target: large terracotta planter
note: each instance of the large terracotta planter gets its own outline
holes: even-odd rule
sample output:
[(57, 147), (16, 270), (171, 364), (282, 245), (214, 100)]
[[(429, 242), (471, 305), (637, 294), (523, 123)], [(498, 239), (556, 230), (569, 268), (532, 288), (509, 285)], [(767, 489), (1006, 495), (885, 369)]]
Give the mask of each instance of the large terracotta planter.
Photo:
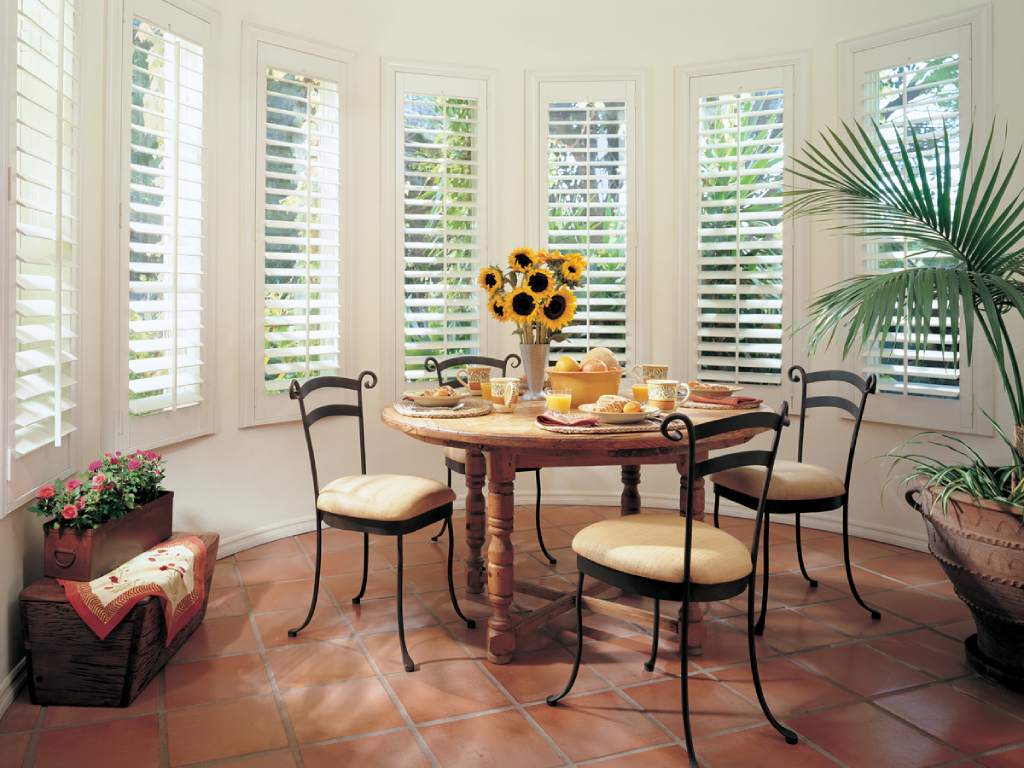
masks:
[(122, 518), (109, 521), (94, 529), (60, 529), (49, 523), (44, 524), (44, 574), (49, 577), (78, 581), (90, 581), (103, 575), (170, 536), (172, 529), (173, 492), (166, 491), (152, 501), (133, 510)]
[(967, 661), (975, 671), (1014, 690), (1024, 691), (1024, 526), (1021, 509), (981, 500), (959, 493), (953, 495), (945, 512), (937, 500), (937, 494), (928, 489), (921, 488), (908, 491), (906, 500), (922, 514), (926, 524), (930, 550), (940, 563), (954, 586), (955, 593), (970, 607), (978, 632), (965, 640)]

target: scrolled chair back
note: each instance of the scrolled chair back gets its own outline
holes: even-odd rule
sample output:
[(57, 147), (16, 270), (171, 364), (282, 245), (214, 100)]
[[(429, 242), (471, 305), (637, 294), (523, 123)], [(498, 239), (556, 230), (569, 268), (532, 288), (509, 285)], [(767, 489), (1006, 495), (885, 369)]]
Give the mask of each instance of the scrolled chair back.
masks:
[[(776, 412), (757, 411), (696, 424), (685, 414), (677, 412), (666, 417), (661, 425), (661, 432), (666, 438), (675, 442), (686, 440), (688, 444), (686, 484), (686, 509), (684, 571), (684, 583), (689, 583), (692, 539), (692, 515), (695, 481), (713, 473), (746, 466), (761, 466), (766, 468), (765, 477), (756, 514), (753, 538), (751, 545), (752, 579), (756, 573), (758, 546), (768, 491), (780, 441), (782, 429), (789, 423), (788, 402), (784, 401)], [(697, 461), (697, 449), (700, 442), (720, 435), (743, 431), (772, 432), (771, 449), (746, 448)], [(681, 421), (686, 430), (680, 430), (675, 425)]]
[[(364, 370), (355, 378), (335, 376), (322, 376), (311, 378), (302, 383), (297, 380), (292, 380), (288, 389), (290, 399), (298, 401), (299, 409), (307, 447), (314, 490), (314, 498), (319, 496), (320, 491), (314, 447), (310, 428), (319, 421), (328, 417), (356, 417), (358, 421), (359, 447), (361, 473), (366, 474), (366, 462), (363, 390), (374, 388), (378, 382), (378, 376), (372, 371)], [(305, 398), (313, 392), (324, 388), (356, 391), (356, 403), (329, 403), (307, 410)]]

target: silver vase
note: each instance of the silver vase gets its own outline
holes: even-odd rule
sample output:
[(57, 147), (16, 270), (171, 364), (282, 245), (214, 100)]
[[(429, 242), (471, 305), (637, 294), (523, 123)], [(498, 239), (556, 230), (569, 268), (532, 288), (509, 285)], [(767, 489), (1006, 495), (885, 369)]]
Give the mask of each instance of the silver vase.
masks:
[(520, 355), (522, 359), (527, 382), (527, 391), (522, 394), (522, 400), (537, 400), (543, 397), (542, 393), (549, 352), (549, 344), (520, 344)]

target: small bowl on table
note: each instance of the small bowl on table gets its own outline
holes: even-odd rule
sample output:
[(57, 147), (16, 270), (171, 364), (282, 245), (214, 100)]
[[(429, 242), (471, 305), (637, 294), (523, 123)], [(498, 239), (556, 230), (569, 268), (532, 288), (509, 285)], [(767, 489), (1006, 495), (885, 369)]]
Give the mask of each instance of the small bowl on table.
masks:
[(641, 404), (641, 411), (637, 412), (606, 412), (597, 410), (596, 404), (584, 404), (578, 407), (580, 411), (589, 415), (597, 416), (601, 423), (608, 424), (624, 424), (639, 423), (650, 417), (659, 413), (659, 411), (656, 407), (646, 404)]
[(745, 388), (741, 386), (695, 382), (690, 382), (686, 384), (688, 392), (687, 399), (692, 395), (697, 395), (703, 398), (712, 399), (722, 399), (731, 397)]
[(424, 392), (418, 392), (412, 391), (404, 393), (404, 397), (411, 399), (415, 405), (426, 408), (449, 407), (453, 407), (459, 404), (466, 396), (457, 392), (453, 395), (447, 396), (431, 395)]

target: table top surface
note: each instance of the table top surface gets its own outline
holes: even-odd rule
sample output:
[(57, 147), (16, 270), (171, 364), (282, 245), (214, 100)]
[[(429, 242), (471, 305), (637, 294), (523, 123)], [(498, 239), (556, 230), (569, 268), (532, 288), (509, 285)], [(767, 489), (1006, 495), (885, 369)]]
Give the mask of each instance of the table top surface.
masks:
[[(665, 438), (659, 430), (618, 434), (567, 434), (548, 431), (535, 426), (535, 418), (546, 408), (543, 401), (521, 402), (512, 413), (493, 412), (485, 416), (456, 418), (433, 418), (401, 415), (390, 405), (382, 410), (381, 419), (386, 425), (426, 442), (460, 447), (471, 446), (539, 450), (559, 450), (601, 451), (650, 448), (667, 449), (681, 452), (687, 449), (686, 441), (673, 442)], [(702, 442), (702, 446), (713, 450), (746, 442), (762, 430), (745, 430), (722, 435)], [(752, 411), (748, 410), (711, 410), (690, 408), (681, 410), (696, 424), (710, 422)], [(761, 411), (773, 410), (762, 405)]]

